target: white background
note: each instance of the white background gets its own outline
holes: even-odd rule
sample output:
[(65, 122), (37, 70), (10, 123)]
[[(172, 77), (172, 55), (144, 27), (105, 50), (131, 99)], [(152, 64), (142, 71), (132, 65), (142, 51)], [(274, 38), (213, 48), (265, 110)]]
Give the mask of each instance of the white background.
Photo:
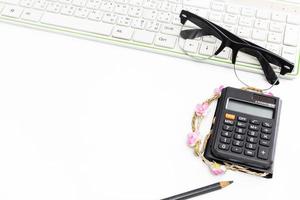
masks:
[[(282, 80), (280, 85), (271, 91), (283, 100), (280, 127), (277, 146), (274, 178), (269, 180), (237, 172), (228, 172), (225, 176), (217, 177), (210, 174), (207, 167), (193, 155), (191, 150), (186, 145), (186, 136), (190, 129), (191, 116), (195, 105), (211, 95), (214, 88), (222, 84), (237, 87), (241, 86), (230, 69), (175, 58), (66, 36), (9, 25), (0, 23), (0, 199), (61, 200), (106, 199), (158, 199), (223, 180), (235, 180), (234, 184), (224, 190), (208, 194), (195, 199), (295, 199), (300, 196), (298, 191), (300, 139), (299, 128), (299, 95), (300, 79), (292, 80)], [(207, 133), (208, 124), (201, 133)]]

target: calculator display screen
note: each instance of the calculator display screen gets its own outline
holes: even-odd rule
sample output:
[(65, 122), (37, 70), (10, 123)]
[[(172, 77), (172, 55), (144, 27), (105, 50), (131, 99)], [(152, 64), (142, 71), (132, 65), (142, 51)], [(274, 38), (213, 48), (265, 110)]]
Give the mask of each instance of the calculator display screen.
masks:
[(229, 100), (226, 107), (229, 111), (230, 110), (247, 114), (251, 115), (265, 118), (272, 119), (273, 117), (274, 110), (273, 109), (248, 103), (239, 101), (234, 99), (229, 99)]

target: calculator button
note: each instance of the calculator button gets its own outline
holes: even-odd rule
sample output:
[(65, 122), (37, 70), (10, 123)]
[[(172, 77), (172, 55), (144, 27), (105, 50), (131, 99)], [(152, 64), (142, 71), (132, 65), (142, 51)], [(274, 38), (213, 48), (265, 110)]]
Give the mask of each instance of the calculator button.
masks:
[(268, 148), (260, 147), (259, 146), (258, 155), (257, 157), (261, 159), (267, 160), (268, 159), (268, 155), (269, 151)]
[(246, 122), (247, 122), (247, 118), (246, 117), (242, 117), (240, 115), (237, 119), (239, 120), (237, 121)]
[(254, 130), (255, 131), (259, 130), (259, 127), (255, 125), (250, 124), (249, 127), (250, 130)]
[(240, 153), (238, 154), (242, 153), (242, 148), (238, 147), (233, 147), (232, 146), (231, 151), (235, 153)]
[(254, 131), (248, 131), (248, 135), (253, 137), (257, 137), (258, 136), (258, 132)]
[(237, 122), (236, 126), (243, 128), (246, 128), (246, 123), (241, 122)]
[(230, 125), (234, 125), (234, 121), (226, 119), (224, 121), (225, 124)]
[(261, 139), (268, 140), (270, 140), (271, 136), (268, 134), (262, 134), (260, 135)]
[(221, 143), (224, 143), (229, 144), (231, 141), (231, 139), (223, 137), (221, 137), (220, 140)]
[(233, 126), (225, 125), (223, 125), (223, 130), (230, 131), (234, 130), (233, 129)]
[(264, 140), (260, 140), (259, 144), (263, 146), (269, 147), (270, 145), (270, 141)]
[(244, 152), (245, 155), (253, 157), (255, 153), (253, 152), (255, 151), (249, 150), (246, 149)]
[(234, 146), (237, 146), (242, 147), (244, 144), (244, 142), (238, 140), (234, 140), (233, 143)]
[(235, 120), (235, 115), (227, 113), (225, 114), (225, 118), (231, 120)]
[(260, 121), (253, 119), (254, 120), (250, 120), (250, 123), (255, 125), (259, 125), (260, 123)]
[(229, 149), (229, 145), (225, 144), (219, 144), (218, 148), (219, 146), (219, 149), (224, 150), (228, 150)]
[(272, 123), (267, 122), (263, 122), (262, 124), (264, 127), (271, 128), (272, 127)]
[(258, 139), (253, 137), (247, 137), (247, 142), (253, 143), (257, 143)]
[(234, 137), (235, 139), (240, 140), (244, 140), (245, 136), (239, 134), (235, 134)]
[(256, 149), (256, 145), (255, 144), (247, 143), (246, 146), (246, 148), (254, 150)]
[(246, 130), (241, 128), (237, 128), (236, 127), (235, 132), (241, 134), (245, 134)]
[(262, 128), (261, 131), (263, 133), (270, 134), (271, 133), (271, 129), (267, 128)]
[(222, 131), (221, 134), (222, 136), (230, 138), (232, 135), (232, 133), (227, 131)]

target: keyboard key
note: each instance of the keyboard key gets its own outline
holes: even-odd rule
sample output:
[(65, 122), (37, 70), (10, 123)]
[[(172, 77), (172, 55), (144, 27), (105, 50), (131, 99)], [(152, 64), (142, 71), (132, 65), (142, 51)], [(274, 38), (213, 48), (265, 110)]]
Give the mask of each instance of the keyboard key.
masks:
[(271, 22), (270, 25), (270, 30), (272, 31), (281, 33), (284, 32), (285, 28), (285, 24), (283, 23), (275, 22)]
[(220, 140), (221, 143), (230, 144), (231, 140), (231, 139), (225, 137), (221, 137)]
[(269, 151), (268, 148), (260, 147), (259, 148), (257, 157), (261, 159), (267, 160), (268, 158)]
[(265, 19), (270, 19), (271, 16), (271, 12), (267, 10), (260, 10), (258, 11), (256, 16), (258, 17), (256, 18)]
[(125, 16), (119, 16), (118, 19), (117, 24), (123, 26), (130, 26), (131, 24), (132, 18)]
[(251, 124), (249, 126), (250, 131), (251, 130), (258, 131), (259, 129), (259, 127), (255, 125)]
[(246, 146), (246, 148), (253, 150), (257, 149), (256, 148), (256, 145), (251, 143), (247, 143)]
[(231, 151), (235, 153), (240, 153), (238, 154), (242, 153), (242, 151), (243, 149), (239, 147), (233, 147), (232, 146)]
[(250, 17), (248, 17), (242, 16), (241, 18), (240, 16), (239, 25), (248, 27), (252, 27), (253, 26), (254, 18)]
[(257, 137), (258, 136), (258, 132), (254, 131), (248, 131), (248, 135), (252, 137)]
[(37, 22), (39, 21), (43, 13), (40, 11), (32, 9), (25, 9), (22, 14), (21, 18), (25, 20), (27, 20)]
[(235, 140), (234, 140), (232, 144), (235, 146), (237, 146), (241, 147), (245, 144), (244, 143), (243, 141)]
[(246, 123), (241, 122), (237, 122), (236, 126), (243, 128), (246, 128)]
[(97, 34), (104, 35), (110, 35), (112, 31), (113, 25), (105, 23), (87, 20), (85, 19), (76, 18), (68, 16), (51, 13), (44, 13), (44, 14), (41, 20), (42, 23), (53, 25), (65, 27), (74, 29), (86, 31)]
[(223, 130), (228, 131), (232, 131), (233, 130), (233, 126), (225, 125), (223, 125)]
[(263, 30), (267, 30), (269, 27), (269, 22), (267, 20), (257, 19), (256, 18), (254, 25), (254, 27), (260, 30), (263, 29)]
[(295, 63), (296, 59), (296, 51), (297, 51), (295, 47), (285, 46), (283, 46), (282, 53), (282, 57), (283, 57), (293, 63)]
[(152, 44), (154, 40), (155, 34), (155, 33), (149, 31), (143, 30), (135, 30), (133, 38), (134, 41), (148, 44)]
[(247, 137), (247, 142), (253, 143), (257, 143), (258, 139), (253, 137)]
[(238, 27), (237, 34), (239, 36), (243, 38), (249, 38), (251, 34), (251, 31), (253, 31), (249, 28), (242, 27)]
[[(102, 19), (103, 13), (104, 12), (98, 11), (93, 10), (93, 12), (92, 10), (88, 16), (88, 19), (96, 21), (100, 21)], [(106, 19), (102, 21), (110, 23), (112, 20), (114, 24), (115, 20), (117, 19), (115, 17), (113, 20), (109, 19), (110, 20)], [(105, 15), (106, 17), (108, 16), (106, 15)]]
[(270, 145), (270, 141), (264, 140), (260, 140), (259, 144), (263, 146), (269, 147)]
[(184, 50), (188, 52), (195, 53), (197, 53), (199, 45), (199, 41), (190, 39), (186, 39), (188, 40), (185, 40), (184, 46)]
[(225, 4), (221, 2), (212, 2), (211, 6), (212, 10), (219, 11), (223, 11), (225, 8)]
[(258, 29), (253, 29), (252, 36), (252, 38), (256, 40), (265, 41), (267, 37), (267, 31), (262, 30)]
[(129, 27), (117, 26), (115, 26), (115, 28), (113, 30), (112, 35), (113, 37), (122, 39), (129, 40), (131, 39), (134, 31), (135, 30)]
[(229, 149), (229, 145), (227, 144), (219, 144), (218, 148), (219, 146), (219, 149), (223, 150), (227, 150), (226, 151)]
[(267, 128), (264, 128), (264, 126), (261, 130), (262, 133), (270, 134), (271, 133), (271, 129)]
[(237, 15), (227, 14), (226, 13), (224, 20), (225, 23), (231, 24), (235, 25), (236, 23), (237, 25), (238, 17)]
[(169, 48), (174, 48), (175, 46), (175, 42), (176, 44), (177, 37), (168, 35), (160, 34), (158, 34), (155, 39), (154, 45)]
[(267, 134), (262, 134), (260, 135), (261, 139), (268, 140), (272, 139), (271, 138), (271, 135)]
[(202, 42), (201, 45), (199, 53), (202, 55), (205, 55), (210, 56), (214, 54), (215, 50), (215, 46), (216, 45), (205, 42)]
[(246, 117), (242, 117), (240, 115), (237, 119), (239, 120), (237, 121), (246, 122), (247, 122), (247, 118)]
[(180, 32), (181, 28), (178, 26), (166, 24), (162, 26), (161, 31), (162, 33), (171, 35), (178, 36)]
[(115, 24), (117, 19), (117, 15), (116, 15), (112, 13), (105, 13), (103, 16), (103, 20), (102, 18), (103, 22), (104, 22), (112, 24)]
[(266, 46), (266, 50), (267, 49), (272, 52), (278, 55), (281, 55), (281, 50), (282, 46), (280, 45), (268, 43)]
[(236, 127), (235, 132), (241, 134), (245, 134), (246, 130), (242, 128), (237, 128)]
[(60, 3), (52, 2), (50, 2), (47, 7), (47, 11), (55, 13), (59, 13), (62, 6)]
[(243, 8), (241, 14), (245, 16), (255, 17), (254, 16), (256, 15), (256, 9), (248, 7), (244, 7), (246, 8)]
[(15, 18), (19, 18), (21, 15), (23, 10), (22, 8), (17, 6), (8, 5), (6, 6), (5, 6), (2, 12), (2, 15), (5, 16)]
[(244, 152), (245, 155), (249, 156), (254, 157), (255, 153), (255, 152), (251, 150), (245, 149)]
[(271, 19), (275, 21), (284, 22), (286, 21), (287, 15), (285, 13), (275, 12), (273, 13), (272, 14), (272, 15)]
[(287, 25), (286, 27), (284, 39), (284, 44), (286, 45), (293, 46), (297, 46), (299, 39), (299, 26), (291, 25)]
[(233, 5), (228, 5), (227, 8), (227, 12), (233, 14), (240, 14), (241, 8), (239, 6)]
[[(268, 40), (270, 42), (279, 44), (282, 43), (283, 38), (283, 34), (282, 33), (270, 32), (269, 31)], [(285, 44), (286, 44), (290, 42), (289, 39), (285, 39)], [(291, 40), (295, 40), (295, 36), (294, 38)]]
[(245, 136), (239, 134), (235, 134), (234, 137), (235, 139), (243, 141), (241, 140), (244, 140)]
[(299, 25), (300, 23), (299, 19), (300, 17), (299, 15), (292, 14), (288, 14), (287, 21), (290, 25), (291, 24)]
[(154, 32), (158, 32), (159, 29), (161, 24), (157, 22), (152, 21), (148, 23), (147, 22), (146, 29), (146, 30)]
[(224, 121), (225, 124), (230, 125), (234, 125), (234, 121), (226, 119)]
[(144, 29), (144, 28), (146, 24), (146, 20), (142, 19), (138, 18), (140, 19), (133, 19), (131, 25), (133, 28), (138, 29)]
[(232, 134), (232, 132), (224, 131), (223, 132), (222, 130), (221, 135), (225, 137), (231, 138)]

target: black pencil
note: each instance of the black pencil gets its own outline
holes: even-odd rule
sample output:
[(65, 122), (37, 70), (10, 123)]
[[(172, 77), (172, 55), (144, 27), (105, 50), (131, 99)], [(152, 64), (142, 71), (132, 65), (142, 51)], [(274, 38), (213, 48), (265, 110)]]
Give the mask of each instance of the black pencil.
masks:
[(218, 190), (224, 188), (234, 182), (232, 181), (223, 181), (210, 185), (200, 188), (193, 190), (180, 194), (166, 198), (160, 200), (183, 200), (198, 196), (204, 194)]

